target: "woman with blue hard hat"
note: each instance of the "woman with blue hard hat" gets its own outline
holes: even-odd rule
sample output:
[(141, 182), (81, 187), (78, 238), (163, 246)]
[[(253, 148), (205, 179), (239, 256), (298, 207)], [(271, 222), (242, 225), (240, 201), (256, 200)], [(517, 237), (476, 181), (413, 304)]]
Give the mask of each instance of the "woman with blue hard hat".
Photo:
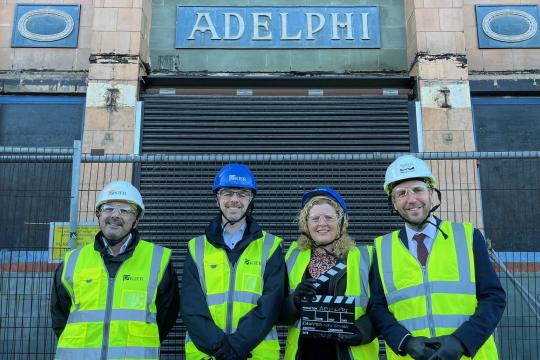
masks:
[[(285, 359), (378, 359), (378, 342), (374, 328), (366, 313), (369, 296), (369, 274), (372, 250), (367, 246), (358, 246), (347, 232), (349, 223), (348, 208), (339, 193), (329, 187), (319, 187), (305, 193), (302, 198), (302, 206), (297, 218), (300, 234), (296, 242), (292, 244), (287, 253), (286, 258), (289, 286), (289, 294), (284, 301), (280, 318), (281, 322), (289, 326)], [(301, 310), (303, 302), (312, 299), (314, 295), (350, 296), (354, 298), (354, 326), (342, 333), (334, 329), (324, 338), (315, 338), (301, 334)]]

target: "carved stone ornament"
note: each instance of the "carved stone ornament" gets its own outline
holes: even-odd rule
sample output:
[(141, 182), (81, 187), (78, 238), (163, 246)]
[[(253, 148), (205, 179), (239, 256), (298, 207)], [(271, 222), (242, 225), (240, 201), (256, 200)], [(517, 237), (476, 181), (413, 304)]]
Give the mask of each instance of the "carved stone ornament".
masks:
[[(514, 9), (502, 9), (500, 10), (492, 11), (485, 16), (482, 22), (482, 29), (487, 36), (495, 40), (503, 42), (521, 42), (532, 38), (537, 32), (538, 28), (538, 24), (535, 18), (531, 15), (523, 11)], [(521, 21), (528, 25), (528, 30), (520, 34), (502, 34), (494, 31), (491, 26), (494, 21), (503, 17), (514, 18), (516, 20)]]
[[(34, 41), (43, 42), (50, 42), (60, 40), (68, 36), (73, 32), (74, 26), (74, 21), (71, 15), (63, 11), (55, 9), (45, 9), (38, 9), (30, 11), (21, 16), (17, 24), (17, 28), (21, 36)], [(42, 17), (44, 16), (50, 16), (64, 23), (64, 29), (58, 33), (50, 34), (40, 34), (33, 32), (28, 29), (28, 23), (38, 17)]]

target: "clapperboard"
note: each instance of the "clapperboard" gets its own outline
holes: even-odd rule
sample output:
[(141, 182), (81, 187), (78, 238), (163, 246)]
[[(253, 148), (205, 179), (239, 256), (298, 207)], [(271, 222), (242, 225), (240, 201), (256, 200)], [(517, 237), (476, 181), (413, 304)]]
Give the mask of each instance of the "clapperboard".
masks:
[[(315, 295), (313, 299), (304, 298), (301, 302), (301, 333), (303, 337), (310, 338), (336, 338), (340, 334), (353, 334), (353, 330), (355, 317), (355, 298), (346, 296)], [(318, 278), (315, 287), (319, 288), (321, 284), (328, 281), (346, 267), (344, 263), (339, 263)]]

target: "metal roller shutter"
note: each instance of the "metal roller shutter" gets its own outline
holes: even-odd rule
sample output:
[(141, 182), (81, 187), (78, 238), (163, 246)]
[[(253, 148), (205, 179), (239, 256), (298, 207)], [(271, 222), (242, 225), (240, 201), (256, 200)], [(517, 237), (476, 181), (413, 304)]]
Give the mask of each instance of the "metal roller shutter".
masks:
[[(147, 153), (170, 153), (186, 155), (185, 162), (144, 164), (140, 168), (140, 186), (148, 210), (140, 227), (145, 238), (172, 248), (178, 275), (182, 273), (187, 241), (195, 235), (202, 233), (209, 220), (218, 213), (211, 190), (215, 172), (233, 157), (248, 165), (256, 175), (259, 189), (255, 202), (254, 216), (265, 229), (284, 238), (286, 249), (298, 234), (295, 219), (303, 192), (319, 185), (332, 186), (342, 194), (350, 210), (349, 232), (358, 242), (369, 242), (376, 236), (395, 228), (399, 223), (399, 219), (390, 215), (382, 188), (387, 162), (349, 160), (342, 154), (352, 154), (378, 152), (402, 152), (410, 150), (407, 96), (281, 97), (267, 97), (257, 96), (243, 97), (146, 95), (144, 99), (144, 115), (142, 137), (142, 152)], [(162, 347), (164, 355), (183, 352), (184, 326), (177, 326)], [(287, 154), (307, 154), (300, 160), (287, 158)], [(283, 155), (283, 159), (277, 160), (261, 154)], [(328, 154), (328, 157), (314, 156), (310, 158), (309, 154)], [(190, 161), (187, 155), (199, 155)], [(216, 154), (223, 154), (222, 158), (208, 155)]]
[(144, 102), (143, 153), (163, 152), (184, 153), (249, 153), (332, 152), (349, 153), (384, 151), (408, 151), (409, 145), (407, 97), (403, 96), (386, 97), (382, 96), (312, 97), (259, 97), (171, 96), (146, 96)]

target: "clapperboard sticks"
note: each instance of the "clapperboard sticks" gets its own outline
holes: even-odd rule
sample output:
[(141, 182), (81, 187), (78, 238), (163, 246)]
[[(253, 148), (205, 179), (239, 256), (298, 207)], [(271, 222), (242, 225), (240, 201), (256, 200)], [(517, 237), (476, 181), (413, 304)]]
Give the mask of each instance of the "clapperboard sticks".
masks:
[(319, 288), (322, 284), (328, 282), (331, 278), (336, 276), (339, 272), (339, 271), (343, 270), (347, 267), (344, 263), (340, 262), (333, 267), (326, 271), (325, 273), (321, 274), (314, 285), (315, 288)]
[(312, 298), (312, 302), (326, 304), (324, 303), (343, 304), (354, 304), (355, 302), (355, 297), (343, 296), (319, 295), (315, 295), (313, 299)]

